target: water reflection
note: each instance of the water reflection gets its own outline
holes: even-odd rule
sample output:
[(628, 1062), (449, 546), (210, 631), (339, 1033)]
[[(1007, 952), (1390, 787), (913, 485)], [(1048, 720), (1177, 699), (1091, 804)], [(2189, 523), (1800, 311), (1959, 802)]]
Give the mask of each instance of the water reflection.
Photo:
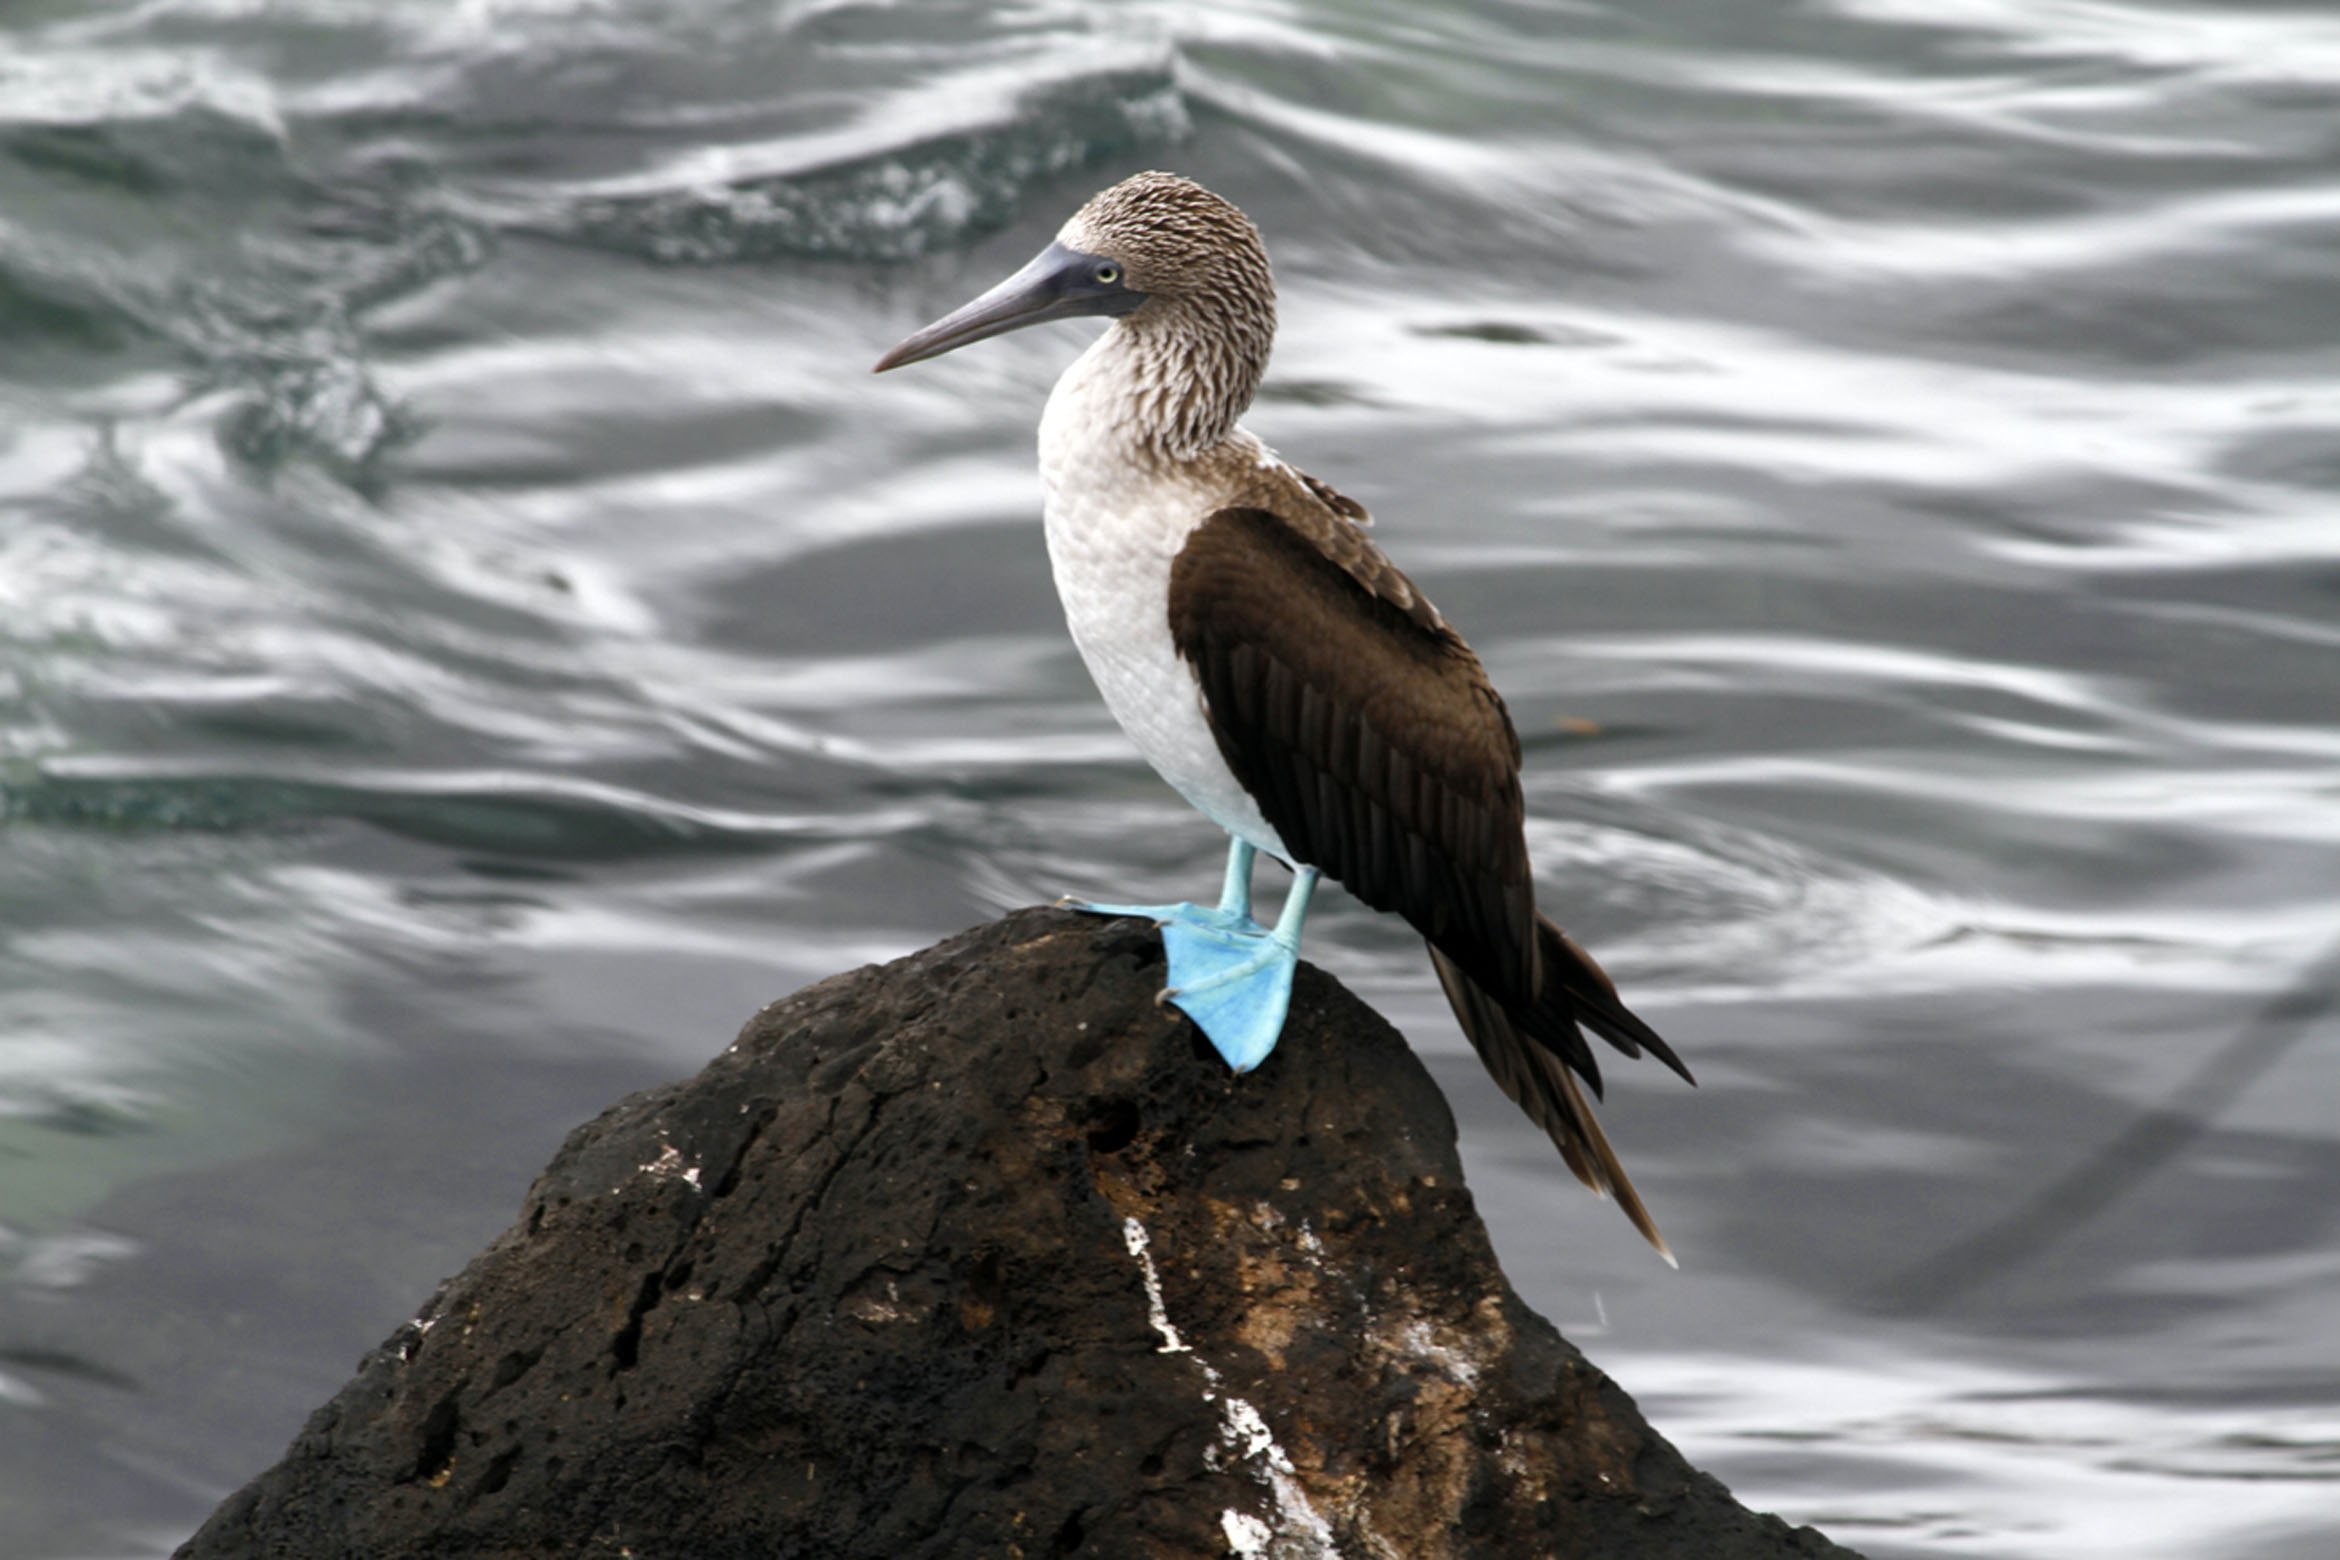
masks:
[(1956, 1301), (1966, 1290), (1990, 1283), (2050, 1247), (2198, 1145), (2242, 1094), (2340, 1010), (2340, 944), (2295, 984), (2266, 1005), (2231, 1039), (2206, 1058), (2161, 1105), (2140, 1115), (2116, 1137), (1988, 1227), (1965, 1236), (1882, 1283), (1874, 1293), (1875, 1303), (1890, 1311), (1927, 1311)]

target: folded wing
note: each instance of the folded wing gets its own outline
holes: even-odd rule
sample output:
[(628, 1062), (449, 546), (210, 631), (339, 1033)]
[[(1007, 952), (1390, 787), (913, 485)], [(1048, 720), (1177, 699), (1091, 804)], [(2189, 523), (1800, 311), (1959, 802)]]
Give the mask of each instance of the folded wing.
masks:
[(1336, 879), (1366, 904), (1401, 915), (1425, 937), (1457, 1018), (1495, 1080), (1551, 1137), (1580, 1180), (1611, 1196), (1661, 1252), (1666, 1248), (1592, 1114), (1579, 1081), (1599, 1093), (1599, 1070), (1580, 1024), (1631, 1056), (1647, 1049), (1687, 1078), (1688, 1072), (1661, 1039), (1625, 1007), (1596, 963), (1537, 911), (1524, 839), (1519, 744), (1508, 714), (1474, 654), (1353, 522), (1330, 509), (1288, 517), (1259, 507), (1220, 509), (1193, 532), (1172, 567), (1169, 613), (1173, 643), (1196, 677), (1220, 753), (1297, 859)]

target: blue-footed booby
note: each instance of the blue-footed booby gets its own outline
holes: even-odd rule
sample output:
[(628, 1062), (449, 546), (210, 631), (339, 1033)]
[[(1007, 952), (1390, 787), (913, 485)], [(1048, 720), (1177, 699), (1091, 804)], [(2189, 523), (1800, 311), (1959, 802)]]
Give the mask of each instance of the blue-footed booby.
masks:
[[(1631, 1057), (1646, 1050), (1689, 1080), (1673, 1050), (1626, 1006), (1594, 959), (1537, 910), (1524, 835), (1520, 745), (1504, 704), (1463, 639), (1367, 536), (1364, 507), (1289, 465), (1239, 423), (1267, 366), (1276, 323), (1272, 274), (1259, 232), (1237, 207), (1181, 176), (1149, 171), (1091, 198), (1036, 258), (998, 286), (903, 341), (875, 366), (882, 372), (1035, 323), (1091, 315), (1116, 321), (1058, 380), (1039, 424), (1047, 548), (1073, 640), (1113, 714), (1162, 777), (1232, 837), (1219, 905), (1080, 907), (1159, 920), (1170, 959), (1166, 997), (1191, 1015), (1238, 1073), (1266, 1058), (1285, 1019), (1303, 919), (1320, 872), (1419, 930), (1461, 1027), (1499, 1085), (1547, 1132), (1579, 1179), (1615, 1200), (1653, 1247), (1673, 1260), (1592, 1112), (1578, 1078), (1598, 1095), (1601, 1075), (1581, 1025)], [(1287, 862), (1296, 878), (1272, 930), (1250, 918), (1250, 876), (1257, 851)]]

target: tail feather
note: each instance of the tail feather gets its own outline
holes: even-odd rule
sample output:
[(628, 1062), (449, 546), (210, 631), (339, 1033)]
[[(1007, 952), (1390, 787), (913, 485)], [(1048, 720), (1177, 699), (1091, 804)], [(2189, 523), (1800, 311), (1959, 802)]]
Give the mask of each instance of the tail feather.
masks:
[[(1573, 1033), (1578, 1023), (1588, 1026), (1628, 1057), (1638, 1057), (1645, 1050), (1695, 1087), (1695, 1079), (1670, 1046), (1647, 1024), (1625, 1006), (1612, 980), (1585, 949), (1547, 918), (1538, 915), (1538, 963), (1543, 980), (1537, 1003), (1541, 1012)], [(1596, 1070), (1589, 1078), (1597, 1095), (1601, 1087)]]
[[(1433, 964), (1464, 1033), (1499, 1086), (1549, 1136), (1576, 1177), (1597, 1194), (1614, 1198), (1633, 1225), (1670, 1265), (1678, 1265), (1601, 1128), (1560, 1046), (1546, 1037), (1556, 1018), (1564, 1019), (1576, 1052), (1591, 1060), (1574, 1022), (1579, 1015), (1630, 1056), (1639, 1052), (1619, 1040), (1601, 1019), (1620, 1014), (1632, 1027), (1618, 1026), (1637, 1043), (1688, 1076), (1654, 1032), (1624, 1009), (1607, 977), (1574, 943), (1545, 920), (1545, 986), (1526, 1026), (1434, 945), (1430, 950)], [(1596, 1018), (1589, 1006), (1568, 1007), (1588, 977), (1606, 996), (1606, 1011)], [(1556, 937), (1564, 956), (1555, 960), (1550, 950)]]

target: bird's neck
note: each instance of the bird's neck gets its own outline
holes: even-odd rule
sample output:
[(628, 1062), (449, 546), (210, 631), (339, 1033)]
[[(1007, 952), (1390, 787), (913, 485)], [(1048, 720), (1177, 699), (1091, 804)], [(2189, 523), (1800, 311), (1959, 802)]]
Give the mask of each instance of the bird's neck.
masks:
[(1151, 306), (1116, 322), (1061, 378), (1050, 400), (1042, 431), (1044, 464), (1052, 442), (1076, 439), (1142, 465), (1196, 461), (1232, 436), (1264, 373), (1273, 332), (1272, 308), (1249, 311), (1182, 299), (1170, 307)]

